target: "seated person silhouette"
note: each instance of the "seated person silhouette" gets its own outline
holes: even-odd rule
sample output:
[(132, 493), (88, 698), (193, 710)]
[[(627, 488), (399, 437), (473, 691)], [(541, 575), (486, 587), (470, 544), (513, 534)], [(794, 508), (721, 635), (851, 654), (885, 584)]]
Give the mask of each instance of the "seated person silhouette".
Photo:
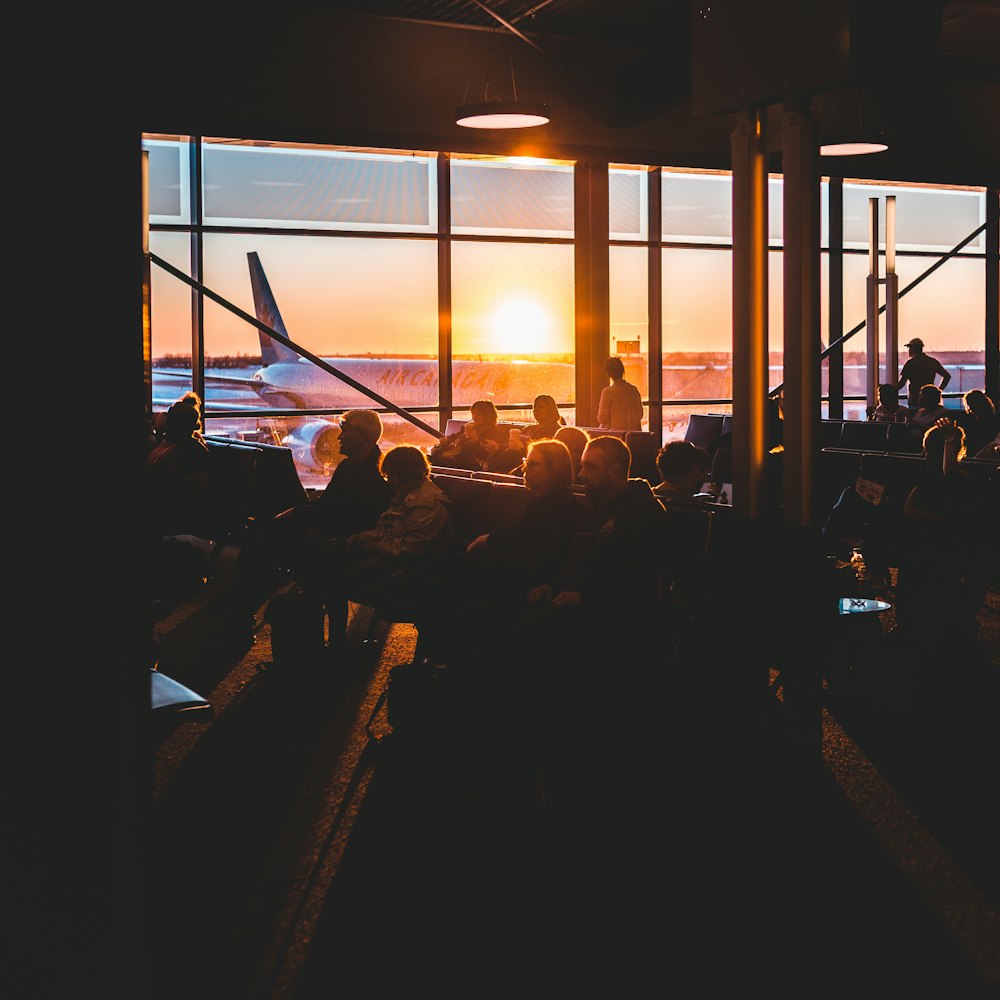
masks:
[(973, 389), (966, 392), (963, 397), (963, 413), (956, 419), (965, 432), (966, 444), (969, 455), (976, 456), (995, 439), (1000, 429), (1000, 419), (992, 400), (982, 389)]
[(485, 470), (490, 457), (506, 446), (508, 442), (508, 431), (497, 427), (498, 413), (495, 405), (490, 400), (478, 400), (471, 405), (471, 419), (458, 431), (441, 439), (431, 449), (429, 453), (431, 464), (435, 466), (476, 470)]
[(965, 454), (965, 436), (962, 427), (948, 417), (939, 419), (923, 436), (925, 465), (923, 478), (911, 489), (904, 506), (904, 546), (900, 559), (897, 592), (897, 615), (900, 626), (914, 641), (914, 649), (922, 649), (942, 634), (936, 631), (943, 627), (952, 639), (973, 641), (978, 631), (976, 617), (983, 603), (991, 577), (995, 577), (995, 554), (1000, 548), (1000, 521), (991, 505), (985, 484), (962, 469), (961, 461)]
[(373, 527), (344, 538), (333, 538), (321, 541), (297, 575), (305, 589), (314, 589), (322, 596), (329, 622), (329, 646), (334, 658), (345, 649), (349, 599), (376, 604), (381, 596), (396, 599), (421, 590), (421, 582), (414, 580), (413, 571), (432, 564), (448, 545), (453, 535), (449, 498), (430, 478), (430, 464), (426, 455), (414, 446), (402, 445), (392, 449), (382, 458), (380, 468), (392, 491), (392, 499)]
[(631, 454), (621, 438), (603, 435), (591, 439), (584, 451), (580, 472), (587, 496), (578, 519), (567, 557), (549, 579), (527, 593), (529, 609), (513, 632), (517, 647), (509, 658), (534, 679), (543, 731), (537, 734), (542, 741), (541, 754), (556, 754), (555, 767), (600, 764), (628, 745), (628, 733), (636, 728), (627, 717), (648, 700), (655, 656), (649, 654), (661, 640), (656, 635), (658, 597), (666, 516), (646, 479), (630, 478)]
[(562, 426), (555, 432), (554, 439), (564, 442), (569, 450), (572, 463), (573, 475), (572, 480), (574, 484), (579, 483), (579, 468), (583, 452), (590, 439), (588, 432), (575, 426)]
[(508, 445), (488, 458), (487, 469), (500, 472), (518, 472), (525, 458), (529, 441), (554, 438), (556, 433), (564, 423), (554, 399), (551, 395), (541, 394), (535, 397), (533, 404), (534, 423), (520, 429), (510, 429)]
[(168, 407), (163, 421), (161, 438), (147, 454), (148, 485), (150, 490), (150, 503), (154, 521), (160, 534), (200, 534), (202, 530), (208, 530), (211, 523), (210, 460), (209, 449), (200, 432), (201, 421), (199, 409), (183, 396)]
[(662, 481), (652, 489), (654, 494), (659, 500), (678, 499), (689, 499), (702, 492), (702, 486), (710, 476), (712, 465), (712, 460), (707, 451), (686, 441), (670, 441), (657, 452), (656, 463)]
[(421, 634), (431, 635), (431, 645), (451, 663), (474, 651), (488, 654), (498, 643), (501, 633), (528, 608), (526, 596), (531, 589), (552, 578), (567, 557), (580, 507), (579, 498), (572, 494), (572, 464), (568, 448), (562, 442), (544, 439), (529, 443), (523, 478), (531, 500), (515, 521), (474, 538), (452, 568), (421, 618)]
[(892, 382), (878, 385), (877, 392), (878, 404), (870, 409), (868, 416), (869, 420), (879, 422), (907, 422), (910, 417), (910, 410), (899, 402), (899, 390)]
[(298, 569), (307, 564), (318, 546), (327, 539), (344, 538), (373, 527), (390, 502), (392, 491), (379, 469), (382, 456), (379, 444), (383, 431), (382, 419), (375, 410), (358, 409), (345, 412), (340, 419), (339, 447), (342, 456), (322, 493), (307, 503), (286, 509), (259, 527), (243, 546), (237, 564), (237, 578), (230, 597), (233, 628), (254, 628), (256, 610), (270, 591), (281, 572), (288, 572), (294, 577)]
[(913, 434), (922, 439), (925, 434), (940, 418), (949, 416), (949, 412), (943, 404), (941, 390), (935, 385), (930, 383), (921, 387), (917, 396), (918, 409), (912, 415), (910, 421), (910, 427)]

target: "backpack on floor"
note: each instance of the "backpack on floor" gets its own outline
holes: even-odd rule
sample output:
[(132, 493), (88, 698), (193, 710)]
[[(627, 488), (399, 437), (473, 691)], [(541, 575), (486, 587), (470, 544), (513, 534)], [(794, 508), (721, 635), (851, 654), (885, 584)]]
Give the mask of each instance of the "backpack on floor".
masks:
[(326, 650), (325, 645), (325, 609), (318, 596), (297, 588), (275, 594), (269, 601), (264, 614), (264, 620), (270, 625), (271, 633), (272, 666), (282, 670), (309, 670), (322, 664)]
[(368, 723), (368, 735), (377, 741), (382, 740), (375, 732), (376, 719), (383, 710), (394, 737), (421, 742), (435, 741), (447, 737), (452, 728), (452, 714), (447, 710), (454, 694), (448, 675), (448, 668), (440, 664), (434, 664), (425, 658), (421, 660), (398, 664), (391, 668), (387, 684), (372, 711)]

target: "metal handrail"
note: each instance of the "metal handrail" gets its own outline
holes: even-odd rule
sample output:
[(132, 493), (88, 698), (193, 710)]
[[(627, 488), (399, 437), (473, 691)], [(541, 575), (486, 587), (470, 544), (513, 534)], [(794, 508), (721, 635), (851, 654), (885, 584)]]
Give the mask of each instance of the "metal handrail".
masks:
[(380, 406), (402, 417), (415, 426), (438, 438), (443, 438), (443, 432), (422, 421), (403, 408), (381, 396), (373, 390), (342, 372), (327, 362), (278, 333), (266, 324), (246, 312), (150, 251), (147, 255), (151, 261), (237, 316), (292, 350), (318, 367), (380, 404)]

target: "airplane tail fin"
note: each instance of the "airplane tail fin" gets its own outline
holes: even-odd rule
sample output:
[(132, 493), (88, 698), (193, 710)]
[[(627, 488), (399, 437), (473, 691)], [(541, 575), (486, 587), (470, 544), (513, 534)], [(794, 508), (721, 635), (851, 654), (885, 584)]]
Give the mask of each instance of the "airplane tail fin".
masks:
[[(248, 262), (256, 315), (258, 320), (290, 340), (259, 258), (257, 252), (247, 252)], [(261, 349), (262, 363), (264, 367), (278, 362), (297, 361), (301, 356), (262, 331), (258, 331)]]

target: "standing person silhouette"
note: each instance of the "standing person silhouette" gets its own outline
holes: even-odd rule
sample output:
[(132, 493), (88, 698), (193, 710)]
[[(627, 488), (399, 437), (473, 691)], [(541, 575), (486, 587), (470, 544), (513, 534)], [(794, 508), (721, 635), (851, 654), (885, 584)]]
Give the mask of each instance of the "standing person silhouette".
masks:
[(598, 409), (598, 424), (600, 428), (633, 431), (641, 431), (643, 412), (641, 396), (636, 386), (626, 381), (624, 365), (619, 357), (612, 357), (605, 363), (605, 372), (612, 381), (610, 386), (605, 387), (601, 392)]
[(936, 376), (941, 375), (941, 382), (937, 387), (943, 392), (951, 379), (951, 375), (937, 359), (924, 353), (924, 343), (918, 336), (903, 345), (908, 348), (909, 358), (903, 367), (896, 385), (897, 389), (902, 389), (905, 383), (909, 383), (907, 391), (908, 405), (912, 410), (918, 406), (917, 398), (922, 387), (928, 384), (934, 385)]

